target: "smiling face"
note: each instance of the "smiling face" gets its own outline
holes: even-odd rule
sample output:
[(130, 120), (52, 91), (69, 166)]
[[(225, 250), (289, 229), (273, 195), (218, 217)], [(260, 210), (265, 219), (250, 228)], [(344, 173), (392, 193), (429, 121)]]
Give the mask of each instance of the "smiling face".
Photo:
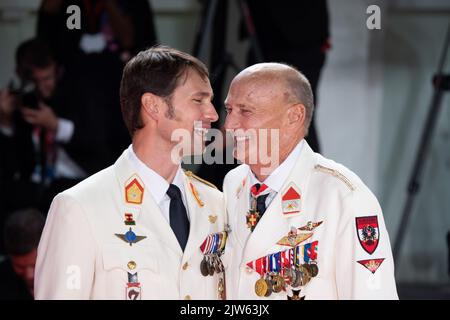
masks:
[(186, 156), (203, 152), (205, 144), (204, 136), (207, 130), (211, 128), (211, 123), (218, 120), (218, 115), (212, 103), (213, 94), (209, 79), (201, 77), (199, 73), (192, 69), (188, 69), (185, 74), (181, 76), (179, 84), (170, 97), (159, 99), (163, 115), (159, 116), (157, 124), (158, 128), (158, 132), (163, 140), (171, 146), (177, 145), (184, 150), (182, 156)]
[[(276, 161), (283, 161), (286, 156), (299, 141), (302, 123), (297, 114), (302, 112), (301, 105), (292, 102), (284, 81), (280, 81), (279, 75), (270, 73), (248, 73), (244, 73), (235, 78), (232, 82), (225, 103), (227, 114), (224, 128), (233, 133), (234, 139), (234, 156), (239, 160), (250, 165), (255, 164), (260, 166), (265, 152), (268, 157), (277, 157)], [(275, 129), (278, 133), (278, 138), (272, 130), (259, 130), (261, 129)]]

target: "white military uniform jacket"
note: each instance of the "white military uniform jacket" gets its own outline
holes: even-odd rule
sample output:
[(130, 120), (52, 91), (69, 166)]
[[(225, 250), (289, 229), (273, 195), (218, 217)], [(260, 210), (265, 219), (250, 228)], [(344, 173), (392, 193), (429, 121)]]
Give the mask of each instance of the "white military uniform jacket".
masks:
[[(39, 299), (218, 299), (218, 275), (205, 277), (201, 275), (199, 266), (203, 257), (200, 247), (207, 236), (224, 230), (224, 213), (222, 193), (188, 173), (183, 174), (184, 186), (190, 221), (190, 233), (184, 254), (173, 231), (141, 179), (131, 165), (126, 150), (114, 165), (94, 175), (72, 188), (55, 197), (50, 210), (39, 246), (35, 278), (35, 297)], [(114, 234), (124, 234), (131, 229), (138, 240), (131, 245)]]
[[(247, 165), (241, 165), (227, 174), (224, 181), (224, 194), (231, 230), (223, 259), (226, 266), (227, 299), (286, 299), (294, 294), (290, 286), (278, 293), (273, 293), (268, 297), (259, 297), (255, 292), (255, 283), (260, 277), (251, 263), (262, 257), (275, 253), (287, 250), (291, 247), (277, 244), (294, 226), (301, 235), (313, 234), (298, 245), (303, 259), (316, 262), (319, 270), (317, 276), (304, 286), (296, 289), (302, 289), (297, 297), (308, 299), (398, 299), (394, 277), (394, 267), (390, 244), (381, 209), (377, 200), (373, 194), (355, 174), (343, 166), (314, 152), (304, 140), (301, 152), (281, 190), (272, 201), (252, 233), (248, 227), (246, 217), (250, 204), (250, 182), (252, 173)], [(311, 244), (313, 248), (304, 251), (303, 246)], [(308, 221), (313, 227), (311, 231), (307, 231)]]

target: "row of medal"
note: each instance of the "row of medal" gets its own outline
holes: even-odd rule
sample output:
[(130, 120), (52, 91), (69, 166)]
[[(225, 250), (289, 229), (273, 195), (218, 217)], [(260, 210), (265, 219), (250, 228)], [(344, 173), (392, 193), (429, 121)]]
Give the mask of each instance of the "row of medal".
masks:
[(202, 275), (206, 277), (208, 276), (212, 276), (216, 273), (219, 274), (225, 271), (220, 257), (224, 251), (227, 238), (227, 232), (223, 231), (218, 233), (208, 235), (200, 247), (201, 252), (202, 252), (204, 257), (200, 264), (200, 270)]
[(261, 297), (268, 297), (273, 293), (278, 293), (284, 290), (289, 286), (293, 288), (303, 287), (310, 282), (312, 278), (316, 277), (319, 271), (316, 260), (318, 254), (313, 250), (317, 250), (317, 241), (303, 246), (299, 246), (262, 257), (246, 265), (260, 274), (261, 278), (256, 281), (255, 286), (255, 293)]
[(226, 231), (208, 235), (200, 247), (200, 249), (203, 255), (203, 258), (200, 264), (200, 270), (202, 275), (206, 277), (209, 276), (213, 276), (216, 272), (219, 277), (217, 289), (218, 291), (218, 298), (221, 300), (225, 300), (226, 296), (225, 279), (225, 269), (221, 260), (221, 256), (224, 252), (227, 239), (228, 232)]

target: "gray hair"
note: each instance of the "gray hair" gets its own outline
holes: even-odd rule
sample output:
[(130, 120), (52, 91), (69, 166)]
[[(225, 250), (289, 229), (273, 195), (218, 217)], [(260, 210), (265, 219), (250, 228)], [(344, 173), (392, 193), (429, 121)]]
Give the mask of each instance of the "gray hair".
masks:
[(314, 111), (314, 98), (310, 83), (308, 79), (300, 71), (295, 68), (291, 66), (287, 65), (288, 67), (292, 68), (294, 72), (290, 72), (286, 74), (285, 79), (287, 83), (287, 87), (291, 96), (290, 98), (296, 102), (302, 103), (305, 107), (305, 122), (304, 127), (305, 131), (305, 135), (307, 135), (312, 119)]

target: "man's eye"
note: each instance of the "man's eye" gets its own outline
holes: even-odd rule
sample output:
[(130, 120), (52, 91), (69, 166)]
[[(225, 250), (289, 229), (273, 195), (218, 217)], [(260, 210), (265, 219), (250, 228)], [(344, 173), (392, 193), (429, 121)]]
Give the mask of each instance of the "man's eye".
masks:
[(241, 113), (244, 114), (248, 115), (249, 114), (252, 112), (249, 110), (245, 110), (241, 109)]
[(202, 103), (202, 100), (198, 99), (194, 99), (192, 100), (196, 103)]

